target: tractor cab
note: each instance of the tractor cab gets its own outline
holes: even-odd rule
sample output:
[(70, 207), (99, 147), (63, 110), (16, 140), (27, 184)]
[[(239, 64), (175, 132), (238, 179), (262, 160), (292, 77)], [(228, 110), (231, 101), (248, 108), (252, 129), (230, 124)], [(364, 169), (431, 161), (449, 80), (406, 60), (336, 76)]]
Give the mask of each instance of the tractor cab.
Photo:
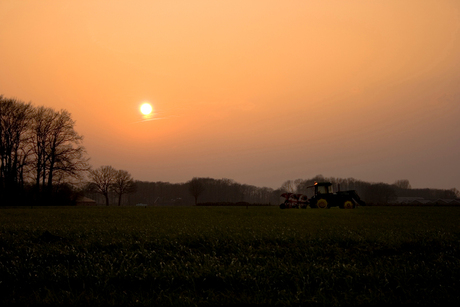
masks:
[(336, 197), (333, 191), (333, 187), (332, 183), (328, 182), (319, 182), (318, 184), (316, 181), (314, 185), (309, 187), (310, 188), (314, 188), (314, 196), (309, 200), (309, 204), (311, 208), (330, 208)]
[(314, 182), (316, 183), (311, 187), (314, 187), (315, 191), (315, 196), (317, 196), (321, 194), (332, 194), (333, 192), (333, 190), (332, 183), (328, 182), (322, 182), (318, 183)]
[[(333, 188), (332, 183), (328, 182), (318, 182), (320, 183), (315, 182), (314, 185), (306, 187), (308, 188), (306, 189), (313, 189), (313, 191), (308, 194), (311, 195), (313, 195), (311, 196), (316, 197), (320, 195), (333, 194)], [(315, 194), (309, 194), (312, 193), (312, 192)]]

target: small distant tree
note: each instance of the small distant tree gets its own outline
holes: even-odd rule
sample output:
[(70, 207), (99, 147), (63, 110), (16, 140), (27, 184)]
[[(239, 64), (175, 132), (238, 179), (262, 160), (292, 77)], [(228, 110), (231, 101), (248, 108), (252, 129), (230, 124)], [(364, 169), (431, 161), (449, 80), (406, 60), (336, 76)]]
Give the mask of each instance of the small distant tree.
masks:
[(396, 195), (394, 190), (389, 184), (381, 183), (377, 183), (375, 184), (369, 184), (364, 191), (363, 197), (367, 202), (375, 204), (387, 204), (392, 202), (396, 200)]
[(90, 189), (97, 193), (101, 194), (105, 197), (106, 201), (106, 206), (109, 206), (109, 194), (112, 190), (116, 180), (118, 172), (111, 166), (102, 166), (97, 169), (89, 171), (90, 183)]
[(286, 191), (284, 192), (296, 193), (298, 188), (302, 183), (302, 179), (297, 179), (295, 180), (288, 180), (283, 183), (281, 187), (281, 190)]
[(460, 191), (458, 189), (454, 188), (450, 189), (450, 191), (454, 194), (456, 198), (460, 198)]
[(135, 192), (136, 188), (136, 184), (131, 176), (131, 174), (124, 170), (117, 170), (116, 173), (114, 182), (112, 186), (112, 190), (118, 195), (118, 206), (122, 205), (121, 204), (122, 195)]
[(199, 196), (204, 192), (205, 188), (205, 187), (202, 181), (198, 178), (193, 178), (192, 180), (188, 182), (189, 191), (192, 196), (194, 197), (195, 201), (195, 205), (197, 205), (197, 201)]
[(410, 186), (409, 180), (405, 179), (401, 179), (403, 180), (397, 180), (393, 185), (399, 188), (404, 189), (411, 189), (411, 184)]

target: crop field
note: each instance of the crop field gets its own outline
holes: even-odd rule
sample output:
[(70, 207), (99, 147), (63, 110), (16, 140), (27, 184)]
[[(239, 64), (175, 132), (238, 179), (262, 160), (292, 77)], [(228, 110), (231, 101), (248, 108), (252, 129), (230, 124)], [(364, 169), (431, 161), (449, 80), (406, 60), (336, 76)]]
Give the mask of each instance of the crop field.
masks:
[(302, 305), (329, 306), (399, 304), (408, 305), (441, 305), (460, 303), (460, 208), (442, 207), (359, 207), (354, 210), (281, 210), (276, 207), (167, 207), (130, 208), (96, 207), (90, 208), (72, 207), (0, 209), (0, 305), (122, 305), (199, 306), (264, 305), (297, 306)]

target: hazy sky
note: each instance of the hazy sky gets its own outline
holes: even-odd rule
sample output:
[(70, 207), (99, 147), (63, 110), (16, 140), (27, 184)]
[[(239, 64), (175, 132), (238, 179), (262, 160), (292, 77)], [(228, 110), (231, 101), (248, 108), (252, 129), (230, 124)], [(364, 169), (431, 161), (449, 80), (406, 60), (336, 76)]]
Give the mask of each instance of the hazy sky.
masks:
[[(32, 1), (0, 0), (0, 94), (47, 107), (68, 110), (76, 121), (76, 130), (81, 134), (93, 167), (108, 165), (129, 171), (136, 180), (184, 182), (194, 177), (231, 178), (241, 183), (277, 188), (286, 180), (322, 175), (391, 183), (399, 179), (408, 179), (413, 187), (460, 188), (460, 0), (376, 0), (232, 1)], [(155, 110), (152, 120), (144, 122), (138, 107), (145, 101), (151, 102)]]

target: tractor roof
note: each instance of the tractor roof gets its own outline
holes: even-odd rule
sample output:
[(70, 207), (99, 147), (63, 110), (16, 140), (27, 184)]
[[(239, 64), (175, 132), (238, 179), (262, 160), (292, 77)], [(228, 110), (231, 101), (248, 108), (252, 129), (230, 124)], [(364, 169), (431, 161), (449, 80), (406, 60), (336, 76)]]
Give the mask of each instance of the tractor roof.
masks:
[(318, 186), (330, 186), (333, 184), (329, 182), (318, 182), (320, 183), (315, 182), (315, 184), (311, 186), (306, 187), (308, 188)]

